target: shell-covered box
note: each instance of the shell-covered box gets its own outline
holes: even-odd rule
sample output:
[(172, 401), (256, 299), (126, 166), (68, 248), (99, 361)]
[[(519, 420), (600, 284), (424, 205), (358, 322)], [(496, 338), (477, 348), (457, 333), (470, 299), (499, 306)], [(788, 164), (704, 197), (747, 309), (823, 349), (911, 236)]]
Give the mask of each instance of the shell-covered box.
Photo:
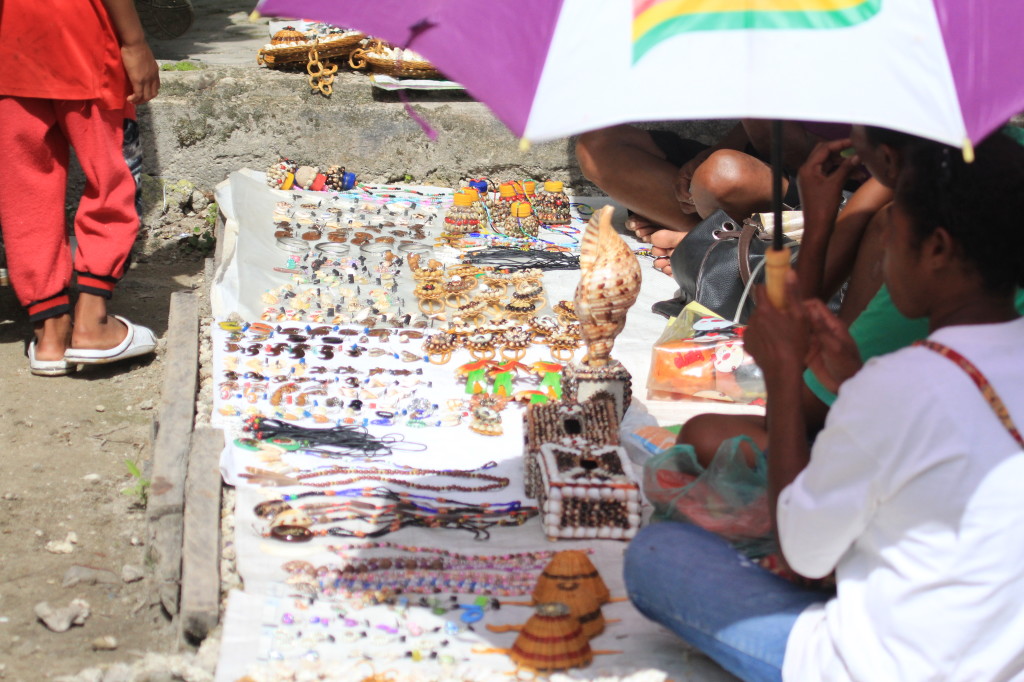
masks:
[(526, 415), (524, 466), (527, 495), (537, 499), (545, 532), (550, 539), (569, 538), (593, 538), (627, 540), (635, 536), (641, 521), (639, 486), (633, 477), (625, 450), (619, 445), (618, 422), (613, 401), (606, 399), (596, 399), (577, 403), (556, 402), (529, 406)]

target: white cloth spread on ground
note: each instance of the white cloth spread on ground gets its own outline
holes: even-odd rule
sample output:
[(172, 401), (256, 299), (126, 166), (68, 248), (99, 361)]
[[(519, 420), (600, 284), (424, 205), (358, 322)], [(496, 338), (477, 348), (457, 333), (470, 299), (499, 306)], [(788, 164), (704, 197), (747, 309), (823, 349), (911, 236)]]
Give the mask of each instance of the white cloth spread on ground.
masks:
[[(261, 536), (266, 523), (255, 518), (254, 505), (281, 494), (282, 490), (251, 485), (237, 477), (246, 465), (261, 466), (259, 454), (228, 444), (221, 461), (225, 482), (237, 486), (234, 549), (245, 592), (232, 592), (225, 615), (224, 641), (217, 673), (218, 682), (239, 679), (259, 663), (273, 663), (267, 656), (276, 647), (276, 627), (284, 616), (308, 619), (323, 614), (296, 610), (282, 564), (297, 558), (318, 565), (339, 561), (327, 546), (347, 544), (345, 538), (318, 537), (307, 543), (283, 543)], [(264, 306), (259, 294), (288, 280), (287, 274), (274, 271), (289, 255), (277, 248), (272, 217), (275, 202), (300, 194), (268, 189), (259, 173), (237, 172), (218, 189), (218, 200), (228, 216), (222, 255), (211, 296), (215, 321), (212, 331), (214, 375), (219, 378), (224, 368), (226, 332), (215, 323), (235, 311), (248, 320), (257, 319)], [(461, 500), (499, 502), (522, 498), (522, 418), (519, 408), (510, 407), (504, 418), (504, 436), (492, 439), (461, 429), (407, 429), (403, 427), (370, 427), (378, 432), (401, 432), (429, 446), (428, 451), (395, 453), (393, 462), (428, 468), (473, 468), (493, 459), (498, 465), (487, 473), (510, 478), (510, 485), (499, 491), (459, 493)], [(724, 681), (732, 677), (702, 656), (690, 656), (686, 645), (666, 630), (642, 617), (628, 602), (617, 602), (604, 607), (606, 618), (619, 620), (593, 642), (594, 649), (620, 651), (619, 655), (599, 657), (582, 675), (624, 675), (642, 668), (660, 669), (677, 681)], [(653, 302), (673, 296), (675, 282), (646, 266), (641, 293), (615, 346), (614, 355), (633, 373), (634, 401), (625, 421), (634, 426), (653, 421), (644, 408), (667, 415), (664, 423), (678, 423), (693, 414), (708, 411), (757, 411), (751, 406), (724, 406), (702, 402), (657, 404), (644, 400), (652, 343), (661, 333), (665, 321), (649, 311)], [(405, 528), (383, 539), (409, 544), (437, 547), (468, 554), (592, 548), (591, 557), (615, 597), (625, 594), (621, 571), (623, 543), (614, 541), (576, 541), (549, 543), (537, 518), (522, 526), (493, 529), (490, 542), (476, 542), (470, 533), (426, 528)], [(423, 368), (423, 379), (433, 381), (430, 395), (455, 398), (465, 394), (454, 375), (455, 367), (471, 359), (466, 351), (457, 351), (462, 355), (443, 367), (422, 362), (410, 364), (388, 357), (346, 358), (342, 364)], [(453, 672), (450, 679), (496, 679), (512, 667), (506, 657), (479, 655)], [(476, 630), (451, 638), (451, 650), (467, 656), (474, 646), (509, 647), (517, 633), (491, 633), (479, 622)], [(352, 656), (375, 654), (378, 649), (362, 640), (333, 657), (327, 654), (321, 663), (341, 671), (335, 679), (363, 678), (369, 667), (351, 673)], [(572, 297), (580, 271), (546, 271), (544, 281), (549, 303)], [(487, 614), (487, 624), (502, 626), (523, 623), (532, 613), (526, 606), (509, 606)], [(376, 659), (377, 673), (399, 671), (427, 675), (422, 663)], [(225, 417), (216, 410), (225, 402), (215, 390), (213, 423), (228, 428), (229, 442), (240, 433), (240, 417)], [(365, 609), (361, 617), (373, 623), (374, 609)], [(426, 621), (437, 616), (428, 613), (417, 615)], [(307, 636), (318, 632), (307, 627), (300, 628)], [(281, 660), (286, 667), (300, 663)], [(407, 347), (418, 351), (419, 343)]]
[[(839, 595), (824, 605), (809, 608), (800, 615), (789, 638), (783, 670), (784, 680), (898, 680), (905, 682), (920, 680), (1016, 680), (1024, 666), (1024, 570), (1024, 455), (964, 370), (932, 350), (916, 347), (871, 360), (858, 375), (844, 384), (813, 449), (810, 464), (779, 497), (778, 518), (783, 550), (793, 569), (816, 578), (836, 568)], [(1002, 324), (948, 327), (930, 337), (953, 348), (976, 364), (996, 389), (1018, 425), (1024, 424), (1024, 325), (1024, 319)]]

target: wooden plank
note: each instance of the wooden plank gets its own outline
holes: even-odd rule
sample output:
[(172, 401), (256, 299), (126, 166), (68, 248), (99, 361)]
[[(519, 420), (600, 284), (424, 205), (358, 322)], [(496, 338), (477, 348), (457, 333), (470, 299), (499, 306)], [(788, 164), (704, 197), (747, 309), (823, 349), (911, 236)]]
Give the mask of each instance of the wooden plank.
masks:
[(221, 514), (221, 477), (219, 469), (219, 457), (224, 445), (224, 436), (222, 430), (209, 427), (199, 427), (193, 434), (188, 463), (185, 494), (180, 609), (181, 635), (192, 643), (202, 641), (219, 620), (220, 598), (220, 536)]
[(177, 613), (181, 571), (182, 521), (187, 460), (194, 419), (198, 364), (198, 302), (193, 292), (176, 292), (171, 295), (165, 354), (163, 358), (164, 380), (153, 448), (152, 475), (147, 508), (149, 527), (149, 558), (154, 568), (154, 576), (163, 606), (172, 615)]

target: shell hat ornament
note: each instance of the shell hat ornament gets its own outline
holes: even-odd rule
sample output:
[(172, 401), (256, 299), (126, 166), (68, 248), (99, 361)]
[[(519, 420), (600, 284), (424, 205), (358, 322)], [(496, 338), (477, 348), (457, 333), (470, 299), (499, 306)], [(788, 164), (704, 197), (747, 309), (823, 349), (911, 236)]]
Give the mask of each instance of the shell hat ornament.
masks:
[(574, 302), (575, 312), (582, 328), (582, 336), (588, 350), (582, 363), (594, 367), (602, 367), (608, 364), (615, 338), (623, 329), (628, 311), (638, 296), (641, 282), (641, 272), (639, 262), (628, 246), (611, 225), (612, 206), (606, 206), (595, 213), (588, 223), (581, 241), (580, 265), (581, 277), (576, 289)]

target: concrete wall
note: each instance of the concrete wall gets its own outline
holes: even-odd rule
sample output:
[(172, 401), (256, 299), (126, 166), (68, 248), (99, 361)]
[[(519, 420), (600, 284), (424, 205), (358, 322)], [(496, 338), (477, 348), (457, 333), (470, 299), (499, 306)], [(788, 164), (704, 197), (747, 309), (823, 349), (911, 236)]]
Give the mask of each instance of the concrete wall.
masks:
[[(400, 180), (407, 174), (420, 183), (452, 186), (465, 177), (487, 175), (495, 179), (517, 178), (558, 179), (579, 190), (591, 190), (580, 174), (573, 153), (574, 140), (569, 139), (534, 145), (527, 151), (519, 151), (518, 141), (483, 105), (457, 93), (409, 93), (411, 104), (438, 133), (438, 140), (431, 142), (395, 95), (372, 89), (365, 74), (339, 72), (330, 99), (310, 92), (304, 72), (281, 72), (254, 66), (250, 67), (211, 67), (198, 71), (162, 73), (161, 96), (140, 110), (146, 158), (143, 172), (170, 180), (187, 179), (202, 189), (211, 188), (235, 169), (246, 167), (263, 170), (281, 154), (301, 162), (323, 165), (337, 164), (357, 173), (361, 180), (383, 182)], [(719, 122), (689, 122), (668, 125), (691, 137), (710, 141), (730, 124)]]

